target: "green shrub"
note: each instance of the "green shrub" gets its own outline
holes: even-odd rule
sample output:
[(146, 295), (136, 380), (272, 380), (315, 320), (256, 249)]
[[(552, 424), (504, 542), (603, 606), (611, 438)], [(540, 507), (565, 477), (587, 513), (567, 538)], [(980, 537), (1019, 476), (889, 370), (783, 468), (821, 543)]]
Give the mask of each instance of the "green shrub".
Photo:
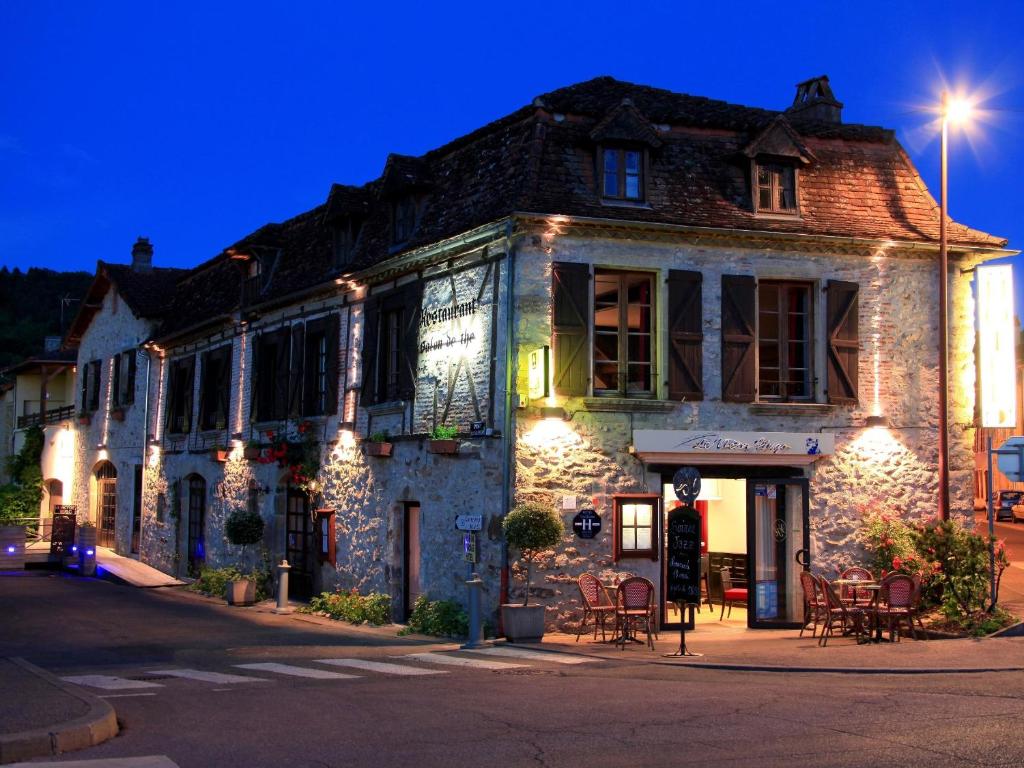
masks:
[(453, 601), (445, 600), (430, 601), (426, 595), (421, 595), (416, 600), (406, 628), (400, 631), (401, 635), (415, 633), (443, 637), (452, 637), (459, 638), (468, 636), (468, 616), (461, 606)]
[(230, 543), (244, 547), (262, 541), (264, 529), (264, 522), (261, 516), (255, 511), (245, 509), (233, 511), (227, 518), (224, 526), (225, 534)]
[[(929, 597), (939, 606), (947, 618), (967, 618), (982, 610), (990, 596), (989, 538), (966, 530), (955, 521), (944, 521), (916, 528), (915, 543)], [(1009, 561), (1002, 541), (995, 541), (995, 566), (997, 585)]]
[(887, 514), (875, 513), (866, 518), (862, 534), (862, 540), (871, 557), (871, 569), (876, 575), (884, 571), (889, 572), (898, 571), (910, 574), (915, 565), (914, 558), (916, 551), (914, 530), (902, 519)]
[(44, 443), (44, 435), (41, 427), (33, 426), (26, 431), (23, 446), (17, 454), (9, 458), (7, 468), (13, 482), (0, 487), (0, 524), (11, 523), (29, 523), (28, 528), (35, 530), (30, 520), (38, 521), (43, 487), (40, 462)]
[(430, 439), (435, 440), (449, 440), (457, 438), (458, 431), (457, 427), (450, 426), (441, 424), (434, 427), (430, 435)]
[(376, 592), (363, 596), (353, 589), (348, 591), (325, 592), (311, 599), (308, 607), (299, 608), (303, 612), (322, 614), (336, 620), (342, 620), (355, 624), (368, 623), (374, 625), (390, 624), (391, 600), (389, 596)]
[(256, 583), (256, 600), (260, 601), (268, 598), (272, 593), (270, 571), (256, 570), (250, 573), (242, 573), (237, 567), (229, 566), (221, 568), (202, 568), (198, 578), (187, 588), (193, 591), (213, 597), (224, 598), (228, 582), (243, 579), (250, 579)]

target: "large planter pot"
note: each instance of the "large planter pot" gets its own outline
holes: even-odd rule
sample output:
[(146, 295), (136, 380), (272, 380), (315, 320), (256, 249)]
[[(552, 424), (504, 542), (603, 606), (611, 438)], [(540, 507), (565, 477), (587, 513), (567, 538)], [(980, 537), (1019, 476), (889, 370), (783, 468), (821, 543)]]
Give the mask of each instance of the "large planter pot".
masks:
[(226, 588), (226, 599), (229, 605), (246, 606), (255, 604), (255, 582), (249, 579), (241, 579), (228, 582)]
[(221, 463), (225, 463), (229, 460), (230, 454), (229, 450), (213, 449), (210, 453), (211, 458), (216, 462)]
[(95, 576), (96, 566), (96, 553), (97, 531), (94, 525), (83, 525), (78, 528), (78, 542), (79, 576)]
[(430, 440), (428, 444), (428, 452), (435, 454), (446, 455), (457, 455), (459, 451), (459, 440), (451, 439), (453, 440)]
[(545, 607), (541, 605), (502, 604), (501, 608), (505, 638), (510, 642), (540, 642), (544, 634), (545, 626)]
[(0, 530), (0, 570), (24, 570), (25, 564), (26, 527), (22, 525), (1, 525)]
[(389, 442), (367, 442), (363, 444), (365, 455), (375, 457), (392, 457), (393, 444)]

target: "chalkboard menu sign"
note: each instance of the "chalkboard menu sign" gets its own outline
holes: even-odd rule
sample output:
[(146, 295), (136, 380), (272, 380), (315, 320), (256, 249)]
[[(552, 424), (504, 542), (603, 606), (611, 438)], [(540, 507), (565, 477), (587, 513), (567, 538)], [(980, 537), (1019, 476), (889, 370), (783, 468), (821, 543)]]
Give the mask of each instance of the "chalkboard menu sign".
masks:
[(668, 518), (667, 555), (667, 600), (682, 604), (697, 604), (700, 600), (700, 541), (701, 527), (699, 514), (693, 507), (683, 506), (670, 511)]
[(50, 554), (61, 556), (69, 554), (74, 541), (77, 517), (77, 507), (73, 505), (56, 505), (52, 521)]

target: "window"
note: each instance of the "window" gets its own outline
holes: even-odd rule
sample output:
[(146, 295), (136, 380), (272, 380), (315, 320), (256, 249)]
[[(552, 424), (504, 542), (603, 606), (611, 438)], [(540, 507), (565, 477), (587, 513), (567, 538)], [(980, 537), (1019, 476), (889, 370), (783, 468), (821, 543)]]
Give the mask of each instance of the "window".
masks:
[(796, 282), (760, 281), (758, 287), (758, 383), (760, 399), (790, 401), (814, 399), (812, 323), (812, 284)]
[(95, 360), (85, 364), (82, 374), (81, 387), (81, 409), (85, 412), (92, 412), (98, 410), (99, 406), (100, 379), (101, 361)]
[(112, 406), (117, 407), (123, 407), (132, 404), (134, 400), (136, 371), (136, 351), (132, 349), (114, 356), (112, 368), (113, 379), (111, 391), (112, 395)]
[(602, 194), (603, 198), (635, 201), (643, 200), (643, 151), (636, 149), (621, 149), (607, 148), (602, 150), (602, 172), (601, 176)]
[(258, 338), (255, 347), (255, 412), (257, 421), (281, 420), (287, 418), (289, 387), (289, 372), (290, 336), (288, 327), (274, 332), (261, 334)]
[(653, 276), (649, 273), (636, 273), (596, 270), (594, 278), (593, 351), (594, 365), (593, 369), (594, 395), (649, 396), (653, 391)]
[(380, 397), (386, 401), (398, 399), (399, 381), (401, 373), (402, 355), (401, 342), (403, 311), (400, 307), (382, 313), (381, 321), (378, 376), (378, 392)]
[(353, 217), (348, 217), (339, 222), (334, 229), (334, 247), (335, 267), (342, 268), (351, 262), (355, 245), (361, 229), (361, 222)]
[(168, 377), (168, 395), (167, 432), (174, 434), (181, 434), (190, 433), (192, 424), (194, 366), (195, 360), (194, 356), (171, 361)]
[(796, 188), (796, 170), (792, 166), (774, 163), (756, 164), (756, 199), (757, 212), (791, 214), (797, 212)]
[(323, 415), (329, 411), (328, 397), (332, 389), (329, 385), (329, 372), (328, 337), (327, 330), (322, 323), (315, 321), (307, 324), (305, 339), (303, 414), (309, 416)]
[(627, 558), (648, 558), (656, 561), (658, 554), (658, 544), (657, 535), (660, 498), (655, 494), (638, 494), (634, 495), (622, 495), (613, 497), (615, 524), (615, 560)]
[(246, 305), (254, 303), (258, 300), (262, 289), (262, 265), (259, 257), (251, 257), (246, 264), (246, 271), (242, 286), (242, 303)]
[(410, 240), (416, 226), (417, 210), (416, 202), (413, 196), (408, 195), (399, 199), (394, 203), (393, 214), (393, 244), (400, 244)]
[(410, 399), (415, 396), (415, 372), (419, 348), (419, 313), (422, 297), (422, 282), (416, 281), (386, 295), (372, 299), (365, 306), (365, 320), (362, 355), (363, 367), (362, 404), (366, 405)]
[(227, 425), (230, 400), (231, 362), (231, 346), (226, 345), (203, 354), (202, 363), (200, 398), (200, 428), (204, 430), (225, 429)]

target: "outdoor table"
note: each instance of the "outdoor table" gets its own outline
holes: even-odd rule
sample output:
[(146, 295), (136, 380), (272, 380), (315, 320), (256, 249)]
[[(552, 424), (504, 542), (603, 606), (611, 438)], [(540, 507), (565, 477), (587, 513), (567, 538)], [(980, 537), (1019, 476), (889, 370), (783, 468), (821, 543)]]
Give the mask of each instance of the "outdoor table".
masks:
[(869, 612), (873, 614), (873, 619), (875, 634), (872, 639), (869, 625), (868, 638), (866, 642), (871, 642), (878, 643), (883, 642), (882, 629), (877, 613), (879, 593), (882, 585), (875, 583), (862, 583), (857, 587), (873, 593), (865, 609)]
[(852, 591), (852, 605), (857, 606), (857, 590), (861, 589), (870, 590), (879, 588), (879, 583), (875, 581), (860, 579), (844, 579), (840, 578), (831, 581), (830, 583), (841, 587), (850, 587)]

